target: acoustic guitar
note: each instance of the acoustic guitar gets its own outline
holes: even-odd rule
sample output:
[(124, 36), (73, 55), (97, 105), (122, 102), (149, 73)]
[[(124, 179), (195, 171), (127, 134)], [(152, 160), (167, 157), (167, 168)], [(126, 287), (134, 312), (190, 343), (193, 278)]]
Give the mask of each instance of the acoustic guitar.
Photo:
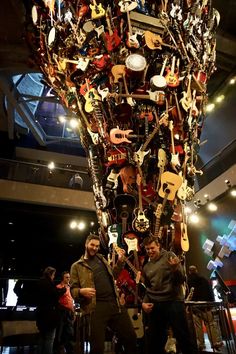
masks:
[(161, 185), (158, 192), (160, 197), (165, 198), (167, 193), (167, 199), (173, 201), (175, 197), (177, 191), (180, 187), (182, 184), (182, 177), (174, 173), (167, 171), (166, 171), (162, 173), (161, 178)]

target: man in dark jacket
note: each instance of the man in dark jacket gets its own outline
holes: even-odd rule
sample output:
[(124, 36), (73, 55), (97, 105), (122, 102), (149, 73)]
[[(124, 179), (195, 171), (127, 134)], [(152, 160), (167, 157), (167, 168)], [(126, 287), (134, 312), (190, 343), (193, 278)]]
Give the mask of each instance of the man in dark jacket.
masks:
[(136, 354), (136, 335), (127, 311), (125, 307), (120, 305), (118, 292), (115, 283), (115, 278), (118, 276), (124, 265), (123, 259), (124, 255), (123, 249), (119, 255), (117, 263), (112, 270), (107, 261), (102, 255), (98, 253), (100, 245), (100, 241), (99, 236), (91, 234), (86, 238), (85, 249), (85, 254), (76, 262), (71, 265), (71, 292), (76, 302), (80, 303), (83, 316), (88, 318), (89, 322), (89, 328), (90, 354), (102, 354), (104, 350), (105, 332), (108, 325), (114, 331), (120, 342), (124, 346), (125, 354)]
[(161, 246), (157, 238), (151, 236), (145, 238), (143, 242), (148, 256), (150, 260), (144, 265), (142, 273), (146, 287), (146, 293), (143, 300), (142, 306), (146, 319), (146, 333), (148, 354), (164, 354), (169, 328), (172, 328), (174, 339), (175, 337), (182, 354), (197, 354), (198, 352), (193, 339), (191, 338), (186, 316), (183, 287), (185, 280), (184, 270), (179, 259), (174, 253), (161, 249)]
[[(203, 323), (205, 324), (207, 331), (208, 336), (211, 343), (212, 348), (217, 350), (223, 345), (219, 329), (219, 325), (215, 319), (212, 312), (212, 307), (203, 308), (202, 306), (198, 308), (194, 308), (193, 316), (194, 324), (196, 332), (197, 340), (199, 349), (201, 350), (205, 349), (205, 344), (203, 328)], [(192, 301), (200, 301), (213, 302), (215, 301), (212, 287), (209, 281), (198, 273), (198, 269), (194, 264), (189, 267), (188, 273), (189, 273), (187, 281), (188, 287), (189, 289), (193, 289)]]

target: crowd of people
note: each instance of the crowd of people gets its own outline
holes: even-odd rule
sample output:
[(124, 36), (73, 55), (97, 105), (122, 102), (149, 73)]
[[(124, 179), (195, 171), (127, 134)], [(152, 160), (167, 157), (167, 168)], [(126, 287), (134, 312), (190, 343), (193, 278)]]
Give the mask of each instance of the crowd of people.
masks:
[[(117, 348), (119, 353), (134, 354), (162, 354), (169, 353), (196, 354), (205, 349), (205, 340), (203, 325), (205, 325), (210, 343), (215, 352), (223, 346), (220, 329), (211, 307), (205, 308), (194, 306), (191, 317), (195, 331), (191, 326), (186, 308), (186, 300), (214, 302), (214, 296), (210, 282), (198, 273), (197, 267), (193, 265), (189, 267), (187, 276), (182, 260), (173, 253), (162, 248), (157, 238), (152, 236), (144, 238), (144, 243), (147, 259), (142, 268), (139, 277), (145, 290), (141, 300), (142, 321), (144, 337), (140, 344), (125, 302), (120, 293), (116, 280), (126, 264), (126, 258), (124, 249), (119, 249), (115, 264), (110, 264), (107, 259), (100, 251), (100, 237), (90, 233), (85, 240), (85, 250), (81, 258), (71, 265), (71, 269), (62, 273), (60, 282), (55, 282), (56, 268), (47, 266), (37, 284), (37, 294), (36, 321), (39, 332), (39, 338), (37, 354), (58, 354), (62, 353), (73, 354), (78, 352), (78, 341), (86, 340), (89, 344), (89, 354), (104, 354), (104, 345), (109, 331), (115, 336), (119, 344)], [(79, 317), (83, 319), (83, 324), (86, 328), (86, 335), (83, 339), (78, 336), (75, 304), (79, 304)], [(15, 291), (19, 296), (22, 289), (22, 282), (18, 282), (15, 287)], [(24, 300), (19, 298), (18, 303)]]

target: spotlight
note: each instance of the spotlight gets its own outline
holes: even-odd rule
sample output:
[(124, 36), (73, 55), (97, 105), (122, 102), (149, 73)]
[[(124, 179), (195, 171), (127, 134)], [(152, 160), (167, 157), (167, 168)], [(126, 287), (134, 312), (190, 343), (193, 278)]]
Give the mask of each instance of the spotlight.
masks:
[(189, 219), (190, 222), (194, 224), (200, 223), (199, 222), (199, 218), (197, 214), (192, 214)]
[(236, 189), (232, 189), (230, 192), (231, 196), (236, 197)]
[(216, 204), (212, 203), (209, 203), (207, 207), (209, 211), (216, 211), (218, 209)]
[(228, 188), (231, 188), (231, 182), (229, 180), (225, 180), (225, 183)]

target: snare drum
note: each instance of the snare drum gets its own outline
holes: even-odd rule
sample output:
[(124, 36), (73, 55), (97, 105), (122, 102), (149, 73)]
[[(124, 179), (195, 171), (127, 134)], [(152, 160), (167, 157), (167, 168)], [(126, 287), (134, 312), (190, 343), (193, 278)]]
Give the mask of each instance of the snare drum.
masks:
[(126, 73), (128, 77), (132, 80), (132, 79), (137, 80), (143, 79), (143, 78), (147, 64), (145, 57), (139, 54), (132, 54), (128, 56), (125, 62), (126, 68)]

